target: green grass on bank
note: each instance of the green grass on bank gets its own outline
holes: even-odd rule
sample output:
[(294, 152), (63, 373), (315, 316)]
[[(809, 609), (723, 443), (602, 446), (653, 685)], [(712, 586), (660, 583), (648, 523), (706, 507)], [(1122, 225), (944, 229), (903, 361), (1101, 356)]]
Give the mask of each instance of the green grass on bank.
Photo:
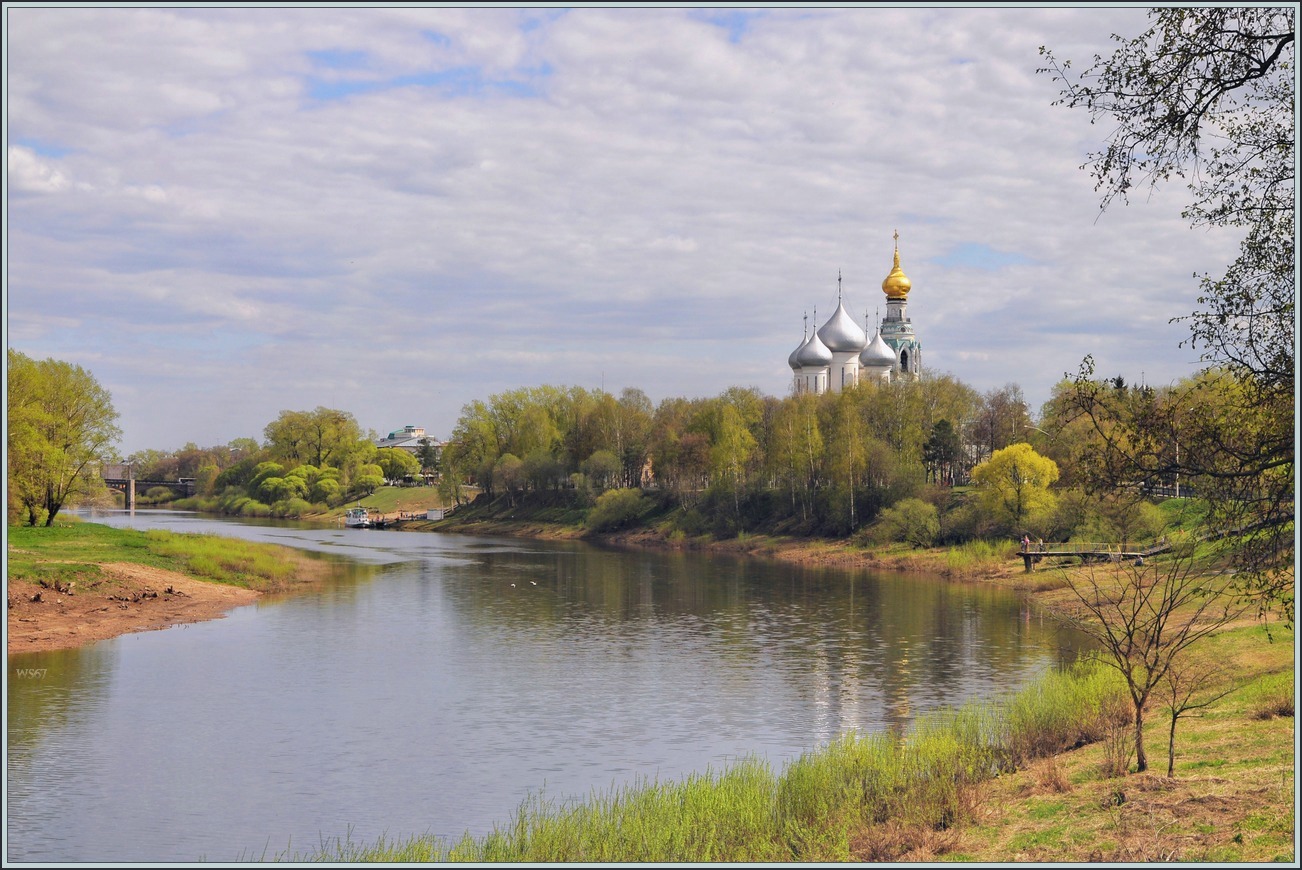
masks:
[(177, 571), (200, 579), (262, 591), (282, 591), (302, 576), (308, 557), (288, 548), (211, 535), (181, 534), (160, 530), (143, 531), (117, 528), (89, 522), (59, 522), (50, 527), (8, 526), (8, 577), (12, 580), (78, 582), (83, 587), (96, 584), (104, 575), (99, 566), (107, 563), (124, 562)]
[[(1066, 672), (1050, 672), (1008, 704), (971, 704), (961, 709), (923, 717), (902, 738), (891, 734), (849, 735), (799, 757), (778, 774), (760, 759), (747, 758), (721, 771), (709, 771), (674, 782), (649, 781), (592, 796), (580, 804), (528, 799), (512, 820), (480, 838), (467, 836), (452, 844), (430, 836), (360, 845), (345, 839), (326, 844), (317, 853), (280, 857), (295, 861), (638, 862), (740, 862), (890, 860), (900, 830), (945, 831), (972, 819), (978, 786), (1037, 757), (1097, 739), (1117, 727), (1121, 686), (1114, 674), (1093, 663), (1083, 663)], [(871, 829), (894, 832), (878, 843)]]
[(388, 514), (402, 512), (424, 512), (428, 509), (442, 507), (442, 502), (436, 487), (404, 487), (386, 486), (378, 489), (358, 501), (353, 501), (332, 511), (341, 516), (346, 509), (359, 503), (373, 512)]
[(905, 734), (847, 735), (798, 758), (778, 773), (757, 757), (671, 782), (650, 780), (569, 803), (533, 797), (487, 835), (450, 842), (430, 835), (357, 844), (349, 836), (325, 843), (314, 853), (277, 856), (284, 861), (582, 863), (937, 861), (982, 863), (1088, 861), (1294, 862), (1295, 852), (1294, 636), (1292, 630), (1247, 624), (1215, 635), (1197, 655), (1220, 666), (1203, 691), (1220, 699), (1179, 719), (1174, 778), (1165, 777), (1169, 719), (1158, 701), (1147, 712), (1145, 734), (1151, 769), (1135, 774), (1129, 701), (1115, 672), (1092, 661), (1046, 675), (1003, 704), (976, 704), (923, 717)]

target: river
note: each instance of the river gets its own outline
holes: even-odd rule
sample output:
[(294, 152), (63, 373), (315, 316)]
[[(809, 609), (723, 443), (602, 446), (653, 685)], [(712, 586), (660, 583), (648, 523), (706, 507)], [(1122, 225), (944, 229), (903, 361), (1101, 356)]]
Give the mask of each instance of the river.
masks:
[(1074, 655), (1074, 639), (1011, 592), (923, 576), (853, 572), (703, 555), (614, 551), (585, 544), (392, 531), (325, 529), (288, 522), (223, 520), (170, 511), (96, 514), (111, 525), (218, 533), (290, 545), (348, 561), (348, 576), (318, 591), (240, 608), (220, 620), (125, 636), (75, 650), (10, 656), (7, 701), (7, 859), (22, 862), (257, 860), (311, 852), (324, 840), (481, 835), (509, 819), (529, 795), (564, 801), (650, 778), (675, 779), (755, 754), (776, 767), (847, 731), (903, 730), (920, 713), (1007, 693)]

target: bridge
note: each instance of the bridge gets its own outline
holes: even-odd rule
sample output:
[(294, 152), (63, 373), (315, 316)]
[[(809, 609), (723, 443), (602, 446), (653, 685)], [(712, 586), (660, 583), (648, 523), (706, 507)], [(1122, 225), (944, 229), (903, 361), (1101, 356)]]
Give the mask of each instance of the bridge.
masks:
[(135, 507), (137, 489), (147, 490), (157, 487), (165, 487), (183, 497), (194, 495), (196, 481), (192, 478), (180, 478), (176, 480), (163, 480), (135, 479), (134, 468), (127, 464), (107, 464), (100, 467), (100, 476), (107, 487), (124, 493), (126, 497), (126, 508), (132, 511)]
[(1090, 542), (1045, 543), (1033, 542), (1020, 548), (1018, 555), (1024, 560), (1026, 573), (1032, 572), (1035, 564), (1046, 558), (1080, 558), (1082, 562), (1135, 560), (1142, 564), (1142, 560), (1150, 556), (1170, 551), (1173, 545), (1164, 538), (1158, 541), (1143, 547), (1130, 543)]

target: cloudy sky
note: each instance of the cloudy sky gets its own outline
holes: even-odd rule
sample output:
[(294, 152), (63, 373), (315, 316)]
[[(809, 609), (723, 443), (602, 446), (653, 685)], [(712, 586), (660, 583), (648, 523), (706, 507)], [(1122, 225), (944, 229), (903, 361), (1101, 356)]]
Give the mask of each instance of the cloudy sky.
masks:
[(8, 347), (85, 366), (111, 391), (124, 433), (121, 452), (254, 438), (282, 409), (343, 408), (380, 435), (410, 423), (447, 438), (466, 402), (520, 386), (640, 387), (652, 398), (714, 396), (733, 385), (786, 395), (804, 313), (832, 314), (840, 271), (847, 306), (858, 317), (881, 314), (896, 229), (924, 364), (984, 391), (1017, 382), (1036, 410), (1054, 383), (1092, 353), (1102, 374), (1162, 384), (1196, 370), (1196, 352), (1178, 346), (1187, 329), (1167, 321), (1194, 308), (1197, 274), (1229, 261), (1237, 239), (1190, 228), (1178, 217), (1187, 195), (1178, 184), (1101, 214), (1083, 159), (1111, 129), (1080, 111), (1051, 106), (1058, 88), (1037, 70), (1041, 44), (1084, 67), (1113, 33), (1138, 34), (1146, 21), (1142, 8), (675, 8), (46, 8), (6, 5), (6, 322)]

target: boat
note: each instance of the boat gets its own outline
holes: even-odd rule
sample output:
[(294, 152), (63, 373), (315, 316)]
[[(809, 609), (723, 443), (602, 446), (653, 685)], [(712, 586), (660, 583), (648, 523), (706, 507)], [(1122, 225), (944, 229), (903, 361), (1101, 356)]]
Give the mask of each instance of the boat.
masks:
[(373, 524), (369, 516), (367, 509), (363, 507), (357, 507), (346, 510), (344, 521), (345, 527), (350, 528), (370, 528)]

